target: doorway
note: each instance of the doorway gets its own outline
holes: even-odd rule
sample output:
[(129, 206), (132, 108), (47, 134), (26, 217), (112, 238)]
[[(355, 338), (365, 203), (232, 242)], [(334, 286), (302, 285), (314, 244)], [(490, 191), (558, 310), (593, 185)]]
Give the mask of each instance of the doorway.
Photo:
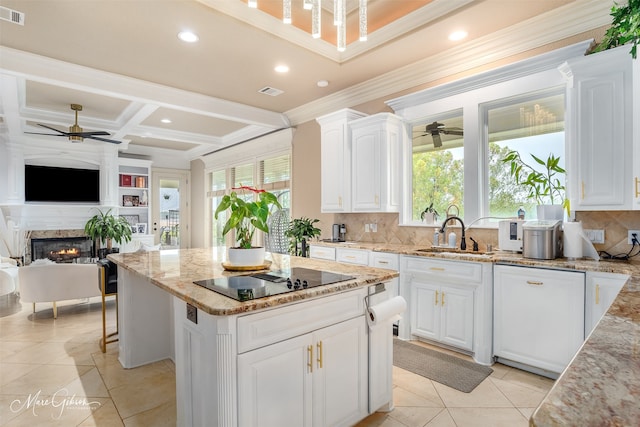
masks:
[(166, 169), (152, 169), (153, 195), (152, 210), (154, 241), (160, 244), (162, 249), (177, 249), (190, 247), (189, 224), (190, 215), (189, 210), (189, 171)]

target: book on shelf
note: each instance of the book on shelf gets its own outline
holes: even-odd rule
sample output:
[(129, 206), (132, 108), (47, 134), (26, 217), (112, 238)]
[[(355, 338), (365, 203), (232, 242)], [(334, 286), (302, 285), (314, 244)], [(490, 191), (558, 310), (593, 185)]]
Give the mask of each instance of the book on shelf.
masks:
[(128, 187), (132, 186), (132, 176), (130, 175), (124, 174), (120, 174), (120, 186), (123, 187)]
[(146, 177), (141, 176), (137, 176), (135, 181), (136, 187), (141, 188), (146, 188)]

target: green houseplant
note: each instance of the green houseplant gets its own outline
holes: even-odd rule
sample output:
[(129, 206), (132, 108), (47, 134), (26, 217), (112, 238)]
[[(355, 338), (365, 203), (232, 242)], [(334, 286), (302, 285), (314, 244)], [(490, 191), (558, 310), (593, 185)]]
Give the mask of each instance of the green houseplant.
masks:
[(293, 255), (299, 255), (305, 257), (307, 256), (307, 240), (320, 235), (321, 230), (313, 225), (320, 221), (317, 219), (310, 220), (312, 219), (301, 217), (290, 221), (289, 226), (285, 232), (285, 236), (289, 238), (289, 252)]
[(592, 52), (597, 52), (624, 45), (628, 43), (632, 44), (630, 53), (635, 60), (637, 53), (637, 46), (640, 41), (640, 0), (628, 0), (627, 4), (621, 6), (615, 2), (611, 9), (612, 23), (610, 28), (606, 32), (601, 42), (595, 48)]
[(437, 221), (438, 217), (438, 213), (434, 207), (434, 205), (432, 201), (429, 206), (424, 209), (420, 214), (421, 220), (425, 221), (428, 224), (433, 224)]
[[(544, 160), (530, 153), (533, 160), (542, 167), (537, 169), (524, 161), (517, 150), (512, 150), (507, 153), (502, 162), (509, 164), (510, 170), (510, 174), (515, 180), (516, 184), (524, 186), (527, 189), (529, 198), (534, 200), (541, 206), (546, 204), (557, 205), (561, 206), (560, 213), (564, 208), (569, 215), (569, 201), (565, 196), (565, 187), (558, 177), (559, 174), (564, 174), (566, 170), (559, 165), (560, 158), (551, 154)], [(545, 219), (539, 214), (539, 219)]]
[(105, 212), (98, 209), (98, 213), (88, 220), (85, 226), (84, 230), (87, 235), (94, 240), (95, 247), (99, 250), (101, 244), (106, 242), (107, 250), (110, 251), (112, 247), (112, 241), (119, 243), (125, 243), (130, 241), (132, 236), (131, 226), (124, 217), (116, 217), (111, 214), (111, 208)]
[[(250, 250), (254, 249), (252, 242), (256, 229), (268, 233), (269, 229), (267, 221), (272, 208), (282, 208), (275, 194), (266, 191), (246, 186), (242, 186), (238, 188), (233, 188), (230, 194), (224, 195), (216, 209), (214, 216), (217, 220), (220, 213), (229, 210), (230, 214), (223, 228), (222, 234), (225, 235), (234, 229), (237, 246), (229, 249), (229, 262), (234, 265), (241, 266), (241, 265), (256, 266), (261, 265), (264, 261), (264, 248), (260, 246), (261, 251), (256, 251), (252, 260), (242, 261), (236, 257), (248, 256), (245, 254), (240, 254), (232, 249)], [(258, 195), (257, 200), (245, 201), (235, 190), (249, 191)], [(258, 260), (261, 252), (262, 259)]]

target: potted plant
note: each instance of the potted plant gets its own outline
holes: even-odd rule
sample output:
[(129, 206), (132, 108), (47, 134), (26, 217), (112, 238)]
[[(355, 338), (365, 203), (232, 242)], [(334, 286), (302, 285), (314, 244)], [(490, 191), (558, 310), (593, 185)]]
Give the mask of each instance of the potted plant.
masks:
[(438, 213), (433, 206), (433, 202), (422, 212), (421, 213), (421, 219), (427, 224), (435, 224), (438, 218)]
[[(563, 219), (563, 208), (569, 213), (569, 201), (565, 196), (565, 187), (556, 175), (565, 173), (565, 169), (559, 166), (560, 157), (549, 154), (548, 158), (544, 160), (532, 154), (531, 156), (537, 164), (542, 167), (537, 169), (525, 162), (521, 157), (519, 151), (511, 150), (501, 161), (510, 165), (510, 174), (515, 180), (517, 184), (526, 187), (528, 191), (528, 198), (535, 200), (538, 204), (538, 219)], [(549, 204), (554, 207), (549, 208)]]
[[(236, 247), (229, 248), (228, 255), (229, 263), (234, 266), (260, 266), (264, 264), (264, 247), (253, 247), (252, 243), (256, 228), (268, 234), (269, 230), (267, 221), (273, 207), (282, 208), (275, 195), (269, 192), (246, 186), (242, 186), (238, 188), (233, 188), (230, 194), (223, 196), (214, 214), (216, 220), (222, 211), (231, 210), (222, 232), (225, 236), (231, 229), (235, 230)], [(249, 191), (258, 195), (257, 200), (245, 201), (235, 190)]]
[(307, 240), (314, 237), (318, 237), (321, 233), (320, 229), (313, 225), (320, 220), (301, 217), (290, 221), (289, 226), (285, 232), (285, 236), (289, 238), (290, 244), (289, 246), (290, 250), (290, 254), (304, 257), (308, 257), (307, 248)]
[[(132, 234), (131, 226), (124, 217), (116, 217), (111, 214), (111, 208), (105, 212), (98, 209), (98, 213), (88, 220), (85, 226), (84, 230), (87, 235), (93, 239), (96, 248), (96, 252), (100, 258), (104, 258), (105, 252), (110, 252), (112, 248), (112, 240), (120, 244), (124, 242), (130, 242)], [(107, 247), (104, 254), (100, 254), (100, 245), (106, 242)]]
[(640, 41), (640, 0), (628, 0), (627, 5), (619, 5), (615, 2), (611, 9), (612, 23), (610, 28), (606, 32), (601, 43), (596, 46), (591, 53), (602, 51), (629, 43), (633, 43), (630, 52), (633, 59), (636, 59), (637, 53), (637, 46)]

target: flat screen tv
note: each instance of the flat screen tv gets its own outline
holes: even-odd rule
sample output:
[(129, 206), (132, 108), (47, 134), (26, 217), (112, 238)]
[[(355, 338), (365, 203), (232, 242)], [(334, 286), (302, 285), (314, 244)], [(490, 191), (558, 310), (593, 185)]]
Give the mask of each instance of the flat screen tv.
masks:
[(25, 202), (82, 203), (100, 203), (100, 178), (99, 170), (29, 165), (25, 165)]

